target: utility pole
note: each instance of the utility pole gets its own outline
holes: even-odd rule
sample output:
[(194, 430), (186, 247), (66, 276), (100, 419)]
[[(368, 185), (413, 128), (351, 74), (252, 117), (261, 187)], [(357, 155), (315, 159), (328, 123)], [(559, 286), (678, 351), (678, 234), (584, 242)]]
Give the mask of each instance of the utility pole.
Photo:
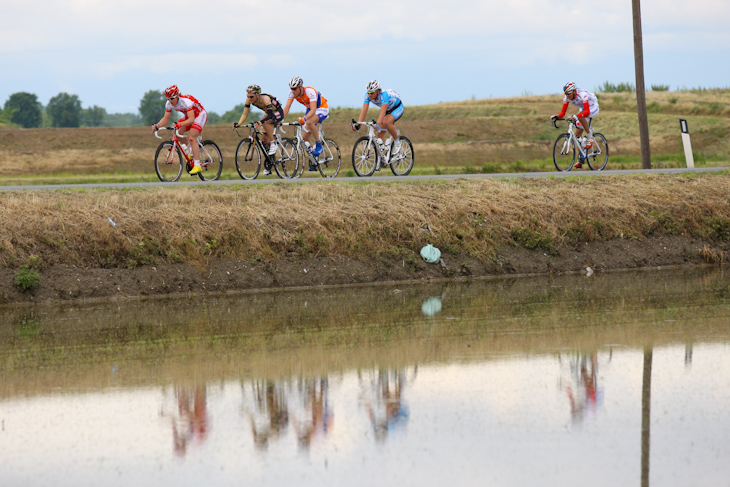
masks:
[(639, 123), (641, 150), (642, 169), (651, 169), (649, 134), (646, 106), (643, 60), (643, 50), (641, 20), (640, 5), (640, 0), (632, 0), (633, 21), (635, 66), (636, 84), (637, 107)]

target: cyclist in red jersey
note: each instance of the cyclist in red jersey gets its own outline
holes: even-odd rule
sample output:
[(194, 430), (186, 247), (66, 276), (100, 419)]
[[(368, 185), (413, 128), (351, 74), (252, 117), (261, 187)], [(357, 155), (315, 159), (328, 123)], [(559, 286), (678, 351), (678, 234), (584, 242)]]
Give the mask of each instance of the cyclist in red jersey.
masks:
[(188, 136), (189, 146), (192, 150), (194, 165), (190, 172), (191, 176), (203, 171), (200, 162), (200, 152), (197, 140), (203, 129), (207, 120), (207, 112), (199, 101), (191, 95), (182, 95), (177, 85), (172, 85), (165, 90), (164, 94), (167, 100), (165, 114), (161, 120), (152, 126), (153, 131), (159, 130), (159, 126), (165, 126), (169, 121), (173, 110), (177, 111), (184, 114), (185, 118), (179, 120), (175, 123), (175, 127), (181, 133), (188, 132)]
[[(592, 93), (582, 89), (577, 89), (575, 82), (569, 82), (564, 85), (563, 89), (565, 96), (562, 109), (559, 114), (551, 116), (551, 120), (561, 118), (566, 114), (569, 103), (579, 107), (580, 112), (573, 116), (576, 128), (576, 137), (580, 138), (585, 127), (588, 132), (584, 145), (585, 149), (590, 149), (595, 141), (593, 136), (592, 119), (599, 114), (599, 107), (597, 97)], [(582, 164), (578, 161), (574, 167), (581, 168)]]

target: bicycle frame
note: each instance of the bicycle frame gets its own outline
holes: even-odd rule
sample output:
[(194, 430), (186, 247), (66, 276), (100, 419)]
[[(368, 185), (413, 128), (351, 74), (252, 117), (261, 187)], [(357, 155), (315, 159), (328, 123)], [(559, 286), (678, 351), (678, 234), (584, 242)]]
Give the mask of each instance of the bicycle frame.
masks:
[[(157, 134), (161, 130), (167, 130), (171, 132), (170, 139), (173, 143), (166, 157), (166, 161), (172, 161), (174, 158), (174, 150), (178, 148), (185, 159), (187, 163), (188, 172), (191, 169), (194, 163), (192, 152), (192, 148), (190, 148), (190, 155), (183, 148), (180, 138), (185, 138), (186, 136), (179, 133), (179, 131), (173, 127), (162, 127), (153, 133), (159, 139), (164, 139)], [(212, 158), (209, 152), (204, 147), (202, 144), (202, 135), (199, 135), (196, 141), (200, 150), (201, 155), (205, 154), (206, 157), (201, 157), (200, 165), (205, 166), (209, 165)]]
[[(296, 146), (298, 151), (306, 153), (309, 160), (310, 165), (315, 166), (325, 161), (320, 161), (315, 158), (312, 153), (306, 150), (302, 133), (304, 127), (298, 122), (291, 122), (289, 123), (282, 123), (278, 125), (275, 134), (278, 142), (280, 142), (281, 138), (278, 132), (286, 133), (282, 126), (296, 126)], [(318, 123), (317, 124), (320, 142), (324, 143), (325, 136), (322, 125)]]
[[(263, 133), (256, 129), (255, 124), (252, 123), (244, 126), (250, 129), (250, 133), (248, 138), (254, 142), (259, 149), (261, 154), (263, 154), (264, 158), (264, 167), (269, 170), (273, 169), (275, 162), (268, 153), (268, 150), (266, 150), (260, 137), (259, 136)], [(280, 137), (276, 137), (277, 142), (280, 142)], [(247, 153), (245, 156), (247, 158), (251, 155)], [(253, 148), (253, 145), (250, 147)], [(276, 134), (276, 127), (275, 132)]]
[(582, 145), (575, 134), (575, 123), (572, 118), (566, 119), (559, 119), (561, 118), (553, 120), (553, 125), (558, 129), (557, 122), (560, 121), (569, 121), (566, 132), (570, 136), (565, 141), (561, 150), (561, 155), (566, 155), (571, 150), (570, 141), (578, 148), (579, 154), (579, 160), (585, 159), (591, 156), (596, 156), (602, 153), (600, 147), (594, 143), (593, 150), (589, 155), (587, 150)]
[[(392, 148), (393, 144), (385, 144), (386, 150), (385, 154), (381, 151), (380, 144), (374, 144), (376, 138), (378, 138), (376, 128), (377, 124), (374, 119), (369, 122), (357, 122), (352, 120), (351, 125), (364, 125), (368, 127), (368, 132), (367, 136), (369, 140), (367, 146), (367, 150), (371, 149), (373, 145), (375, 146), (376, 153), (378, 154), (378, 166), (382, 162), (387, 165), (391, 163), (395, 158), (399, 157), (398, 155), (394, 156), (394, 159), (391, 158)], [(398, 134), (400, 135), (400, 130), (396, 129)], [(381, 132), (385, 132), (386, 130), (382, 128)], [(402, 153), (400, 157), (403, 157)]]

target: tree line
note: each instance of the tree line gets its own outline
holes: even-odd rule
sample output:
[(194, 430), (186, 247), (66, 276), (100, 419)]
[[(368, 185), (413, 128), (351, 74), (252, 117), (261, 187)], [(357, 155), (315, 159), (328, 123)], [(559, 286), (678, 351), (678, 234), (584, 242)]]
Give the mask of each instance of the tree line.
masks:
[[(151, 125), (159, 121), (163, 114), (166, 100), (162, 91), (150, 90), (144, 94), (139, 104), (138, 113), (109, 113), (102, 107), (95, 105), (84, 109), (78, 96), (63, 92), (51, 98), (46, 106), (41, 103), (36, 95), (28, 92), (19, 92), (11, 94), (0, 111), (0, 123), (26, 128), (55, 127), (114, 127)], [(208, 111), (208, 124), (228, 124), (238, 120), (243, 110), (243, 102), (222, 115)], [(249, 118), (257, 118), (252, 113)]]

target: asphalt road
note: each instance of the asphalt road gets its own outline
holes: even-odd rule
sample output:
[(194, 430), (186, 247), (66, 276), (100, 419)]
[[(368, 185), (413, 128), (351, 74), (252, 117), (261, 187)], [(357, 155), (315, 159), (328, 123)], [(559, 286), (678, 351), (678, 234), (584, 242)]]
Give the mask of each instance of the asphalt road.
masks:
[[(536, 178), (559, 177), (586, 177), (645, 173), (652, 174), (663, 174), (717, 172), (729, 169), (728, 167), (705, 167), (690, 169), (685, 168), (614, 170), (595, 171), (587, 170), (574, 170), (567, 172), (538, 172), (516, 173), (482, 174), (433, 175), (413, 176), (376, 176), (368, 178), (352, 177), (338, 177), (328, 181), (347, 181), (351, 182), (360, 181), (381, 181), (442, 179), (479, 178)], [(128, 183), (97, 183), (75, 184), (39, 185), (26, 185), (0, 186), (0, 191), (35, 190), (54, 190), (108, 188), (121, 188), (198, 186), (205, 185), (235, 185), (281, 183), (311, 183), (322, 181), (322, 178), (309, 178), (289, 180), (276, 178), (259, 179), (248, 181), (240, 179), (206, 182), (192, 178), (188, 181), (182, 180), (174, 183), (152, 182)], [(389, 171), (386, 167), (385, 171)]]

